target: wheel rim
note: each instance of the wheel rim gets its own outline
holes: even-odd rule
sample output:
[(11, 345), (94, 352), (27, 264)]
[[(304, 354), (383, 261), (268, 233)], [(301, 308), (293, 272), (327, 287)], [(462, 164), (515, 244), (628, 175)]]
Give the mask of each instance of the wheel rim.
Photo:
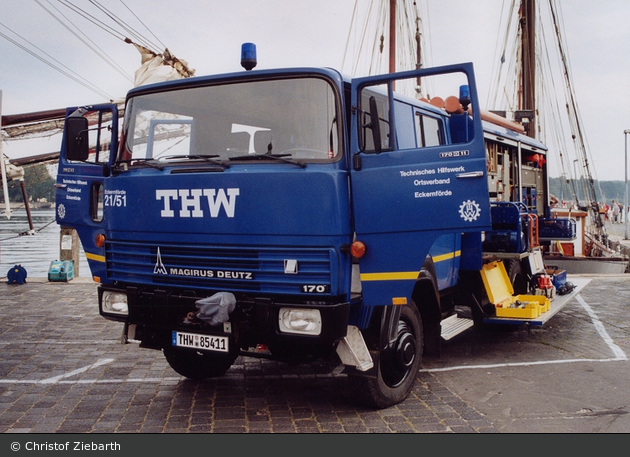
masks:
[(381, 371), (384, 380), (387, 385), (393, 388), (398, 386), (404, 382), (410, 374), (416, 358), (417, 354), (416, 338), (412, 329), (406, 321), (400, 320), (398, 326), (398, 335), (396, 341), (389, 351), (383, 353), (382, 367)]

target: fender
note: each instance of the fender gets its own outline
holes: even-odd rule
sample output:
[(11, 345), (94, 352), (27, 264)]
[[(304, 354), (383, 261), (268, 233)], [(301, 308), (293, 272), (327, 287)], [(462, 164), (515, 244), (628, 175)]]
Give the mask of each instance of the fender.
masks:
[[(417, 306), (423, 321), (424, 343), (424, 354), (430, 356), (439, 356), (441, 326), (440, 298), (435, 270), (432, 258), (428, 255), (424, 262), (412, 294), (413, 305)], [(402, 307), (398, 306), (384, 306), (375, 308), (368, 328), (364, 330), (365, 339), (375, 364), (374, 368), (361, 374), (370, 376), (377, 372), (379, 361), (378, 354), (396, 341), (398, 329), (397, 327)]]
[(437, 283), (437, 278), (432, 258), (428, 255), (424, 262), (412, 294), (412, 300), (417, 306), (422, 318), (424, 335), (424, 355), (432, 357), (436, 357), (440, 356), (441, 314), (440, 310), (441, 306), (440, 296)]

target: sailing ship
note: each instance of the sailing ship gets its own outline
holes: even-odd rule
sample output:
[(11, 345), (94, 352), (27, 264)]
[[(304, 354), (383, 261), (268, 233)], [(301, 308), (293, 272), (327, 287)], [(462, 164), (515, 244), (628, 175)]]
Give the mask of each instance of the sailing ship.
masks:
[[(551, 235), (545, 238), (543, 258), (548, 268), (563, 270), (576, 274), (601, 274), (624, 273), (628, 267), (628, 256), (620, 252), (618, 242), (616, 247), (607, 234), (605, 224), (605, 211), (600, 203), (606, 199), (597, 197), (602, 191), (596, 192), (593, 170), (571, 78), (571, 72), (559, 5), (556, 0), (538, 3), (534, 0), (512, 0), (507, 19), (507, 23), (516, 23), (518, 27), (504, 26), (505, 36), (503, 47), (498, 49), (495, 87), (489, 92), (495, 104), (505, 106), (497, 112), (506, 113), (505, 105), (512, 108), (515, 120), (524, 122), (527, 134), (547, 144), (560, 160), (564, 176), (571, 176), (566, 182), (570, 184), (573, 196), (572, 201), (567, 203), (555, 198), (556, 204), (552, 205), (551, 216), (558, 218), (570, 218), (576, 221), (575, 239), (571, 241), (556, 239)], [(552, 80), (563, 80), (564, 90), (551, 92), (553, 87)], [(571, 168), (570, 163), (579, 164), (583, 175), (578, 177), (577, 168)], [(510, 54), (507, 43), (516, 43)], [(511, 54), (516, 57), (507, 63), (506, 55)], [(552, 24), (551, 30), (546, 30), (544, 24)], [(516, 39), (510, 40), (510, 33), (516, 33)]]

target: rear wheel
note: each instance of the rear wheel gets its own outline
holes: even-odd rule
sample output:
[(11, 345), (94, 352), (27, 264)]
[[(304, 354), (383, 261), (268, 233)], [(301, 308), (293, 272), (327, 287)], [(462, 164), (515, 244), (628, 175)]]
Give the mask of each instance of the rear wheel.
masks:
[(234, 362), (236, 358), (236, 354), (220, 354), (211, 352), (192, 349), (168, 347), (163, 350), (166, 359), (171, 367), (179, 374), (190, 379), (196, 380), (220, 376), (224, 374), (231, 366)]
[(368, 405), (379, 408), (385, 408), (401, 402), (408, 396), (415, 382), (421, 363), (423, 351), (423, 334), (421, 317), (415, 305), (403, 306), (397, 325), (397, 337), (395, 343), (390, 347), (382, 351), (380, 355), (376, 377), (364, 377), (352, 375), (351, 379), (359, 395)]

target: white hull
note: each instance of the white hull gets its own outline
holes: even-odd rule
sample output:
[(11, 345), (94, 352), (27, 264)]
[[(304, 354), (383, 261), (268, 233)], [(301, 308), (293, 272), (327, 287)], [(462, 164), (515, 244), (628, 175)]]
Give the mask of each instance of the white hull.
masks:
[(549, 255), (545, 255), (544, 261), (547, 268), (556, 268), (560, 270), (564, 270), (569, 274), (624, 274), (629, 263), (628, 259), (608, 257), (561, 256)]

